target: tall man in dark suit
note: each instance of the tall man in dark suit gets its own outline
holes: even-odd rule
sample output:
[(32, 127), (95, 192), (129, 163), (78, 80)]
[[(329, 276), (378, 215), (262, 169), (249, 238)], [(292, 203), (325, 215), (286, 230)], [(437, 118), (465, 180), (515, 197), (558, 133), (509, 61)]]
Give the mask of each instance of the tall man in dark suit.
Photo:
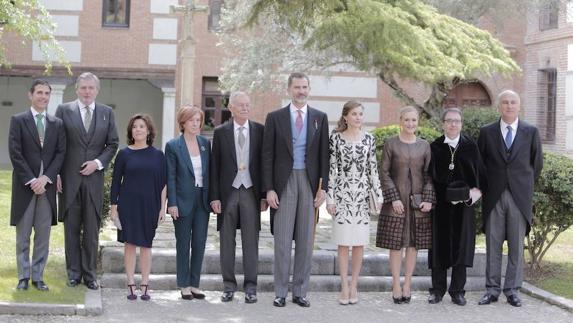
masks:
[[(66, 144), (65, 132), (61, 120), (47, 114), (46, 109), (50, 98), (51, 88), (48, 82), (43, 80), (35, 80), (30, 90), (28, 96), (31, 102), (31, 109), (13, 116), (10, 123), (9, 138), (9, 154), (13, 166), (11, 212), (10, 224), (16, 227), (16, 252), (19, 282), (17, 286), (17, 290), (26, 290), (31, 276), (33, 286), (42, 291), (48, 291), (48, 287), (43, 280), (43, 274), (49, 251), (49, 242), (51, 225), (57, 225), (56, 200), (56, 189), (54, 184), (65, 156)], [(31, 265), (29, 255), (31, 230), (34, 229), (34, 247)]]
[(532, 199), (535, 181), (541, 172), (543, 164), (542, 148), (537, 128), (517, 118), (520, 108), (520, 99), (516, 92), (506, 90), (498, 95), (498, 107), (501, 117), (499, 121), (492, 123), (481, 128), (478, 142), (478, 146), (485, 165), (486, 185), (484, 190), (483, 209), (484, 231), (486, 235), (487, 260), (486, 269), (486, 293), (479, 302), (480, 306), (497, 301), (501, 291), (502, 246), (505, 239), (508, 243), (508, 262), (503, 290), (509, 304), (518, 307), (522, 305), (518, 293), (523, 279), (523, 255), (524, 239), (532, 223)]
[[(271, 207), (271, 229), (274, 235), (275, 258), (274, 263), (275, 306), (284, 308), (288, 290), (289, 272), (293, 237), (295, 241), (295, 255), (292, 288), (293, 302), (303, 307), (309, 307), (310, 303), (306, 297), (310, 276), (313, 246), (314, 208), (318, 208), (324, 201), (328, 184), (329, 159), (328, 134), (328, 122), (326, 114), (308, 106), (307, 99), (310, 89), (308, 77), (302, 73), (292, 73), (288, 79), (288, 92), (291, 98), (291, 103), (283, 108), (268, 114), (266, 119), (263, 143), (263, 191), (266, 191), (267, 202)], [(319, 178), (322, 178), (322, 184), (319, 188)]]
[(260, 226), (260, 212), (268, 208), (261, 189), (261, 151), (264, 126), (254, 121), (249, 120), (250, 100), (247, 94), (243, 92), (233, 92), (230, 96), (228, 109), (232, 112), (233, 120), (218, 127), (214, 130), (210, 175), (210, 203), (214, 213), (218, 214), (217, 223), (217, 228), (220, 232), (220, 260), (224, 286), (224, 292), (221, 299), (224, 303), (232, 300), (237, 287), (234, 269), (235, 265), (236, 232), (237, 228), (241, 228), (241, 235), (243, 255), (245, 303), (255, 303), (257, 299), (256, 292), (257, 284), (258, 250), (258, 242)]
[(116, 153), (118, 146), (118, 137), (112, 109), (105, 105), (94, 102), (100, 88), (100, 82), (96, 75), (86, 72), (79, 76), (76, 83), (76, 92), (78, 99), (58, 106), (56, 116), (63, 120), (67, 138), (67, 153), (62, 170), (58, 190), (62, 191), (59, 207), (59, 220), (64, 222), (65, 232), (65, 244), (66, 264), (69, 286), (73, 287), (79, 284), (83, 278), (85, 285), (91, 289), (99, 289), (96, 277), (96, 266), (98, 251), (99, 230), (103, 203), (104, 181), (104, 171)]

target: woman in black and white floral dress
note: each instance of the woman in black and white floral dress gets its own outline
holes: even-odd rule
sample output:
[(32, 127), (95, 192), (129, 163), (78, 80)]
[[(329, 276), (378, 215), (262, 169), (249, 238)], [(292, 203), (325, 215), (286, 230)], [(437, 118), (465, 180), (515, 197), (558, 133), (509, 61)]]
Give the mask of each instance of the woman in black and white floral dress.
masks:
[[(378, 175), (374, 137), (370, 134), (362, 131), (363, 107), (359, 102), (349, 101), (344, 106), (337, 128), (330, 135), (330, 162), (329, 185), (327, 200), (327, 210), (333, 217), (333, 240), (338, 246), (339, 269), (341, 278), (341, 294), (338, 301), (343, 305), (352, 304), (358, 302), (357, 291), (357, 282), (362, 262), (364, 246), (369, 243), (370, 228), (369, 201), (371, 195), (376, 199), (374, 204), (379, 211), (383, 202), (382, 192)], [(352, 279), (349, 287), (347, 279), (349, 250), (352, 246)]]

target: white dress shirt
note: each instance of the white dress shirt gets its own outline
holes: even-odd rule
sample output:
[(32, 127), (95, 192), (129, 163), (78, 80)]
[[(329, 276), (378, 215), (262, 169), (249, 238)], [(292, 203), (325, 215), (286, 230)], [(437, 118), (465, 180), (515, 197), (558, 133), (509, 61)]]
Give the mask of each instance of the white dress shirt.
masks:
[(518, 123), (518, 118), (516, 118), (516, 119), (512, 124), (508, 124), (503, 121), (503, 119), (500, 119), (500, 127), (502, 135), (503, 140), (505, 141), (506, 136), (508, 132), (507, 126), (510, 126), (512, 129), (512, 144), (515, 139), (516, 133), (517, 133)]

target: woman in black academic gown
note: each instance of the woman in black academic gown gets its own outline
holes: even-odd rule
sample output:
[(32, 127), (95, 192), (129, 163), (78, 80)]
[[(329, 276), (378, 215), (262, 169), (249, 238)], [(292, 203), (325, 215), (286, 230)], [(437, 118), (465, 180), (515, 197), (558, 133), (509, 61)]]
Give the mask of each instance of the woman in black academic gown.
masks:
[[(439, 303), (446, 291), (447, 285), (447, 269), (452, 267), (452, 274), (450, 286), (448, 290), (453, 303), (462, 306), (466, 304), (464, 287), (466, 282), (466, 267), (473, 267), (473, 262), (475, 246), (475, 224), (474, 205), (482, 195), (479, 189), (479, 174), (481, 166), (481, 160), (476, 143), (468, 136), (461, 133), (463, 119), (461, 110), (457, 108), (448, 108), (443, 112), (442, 117), (444, 135), (435, 140), (431, 145), (432, 159), (430, 166), (430, 172), (432, 176), (437, 198), (437, 202), (432, 221), (432, 248), (429, 252), (429, 264), (432, 271), (432, 286), (430, 290), (429, 303), (434, 304)], [(453, 189), (454, 185), (458, 190)]]

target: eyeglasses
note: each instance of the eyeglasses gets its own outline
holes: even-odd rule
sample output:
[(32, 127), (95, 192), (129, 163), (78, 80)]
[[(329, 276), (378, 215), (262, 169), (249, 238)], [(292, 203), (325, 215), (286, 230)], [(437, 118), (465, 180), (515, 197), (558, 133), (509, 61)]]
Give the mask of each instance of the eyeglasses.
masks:
[(463, 122), (461, 120), (455, 119), (447, 119), (443, 121), (446, 123), (452, 125), (459, 125)]

